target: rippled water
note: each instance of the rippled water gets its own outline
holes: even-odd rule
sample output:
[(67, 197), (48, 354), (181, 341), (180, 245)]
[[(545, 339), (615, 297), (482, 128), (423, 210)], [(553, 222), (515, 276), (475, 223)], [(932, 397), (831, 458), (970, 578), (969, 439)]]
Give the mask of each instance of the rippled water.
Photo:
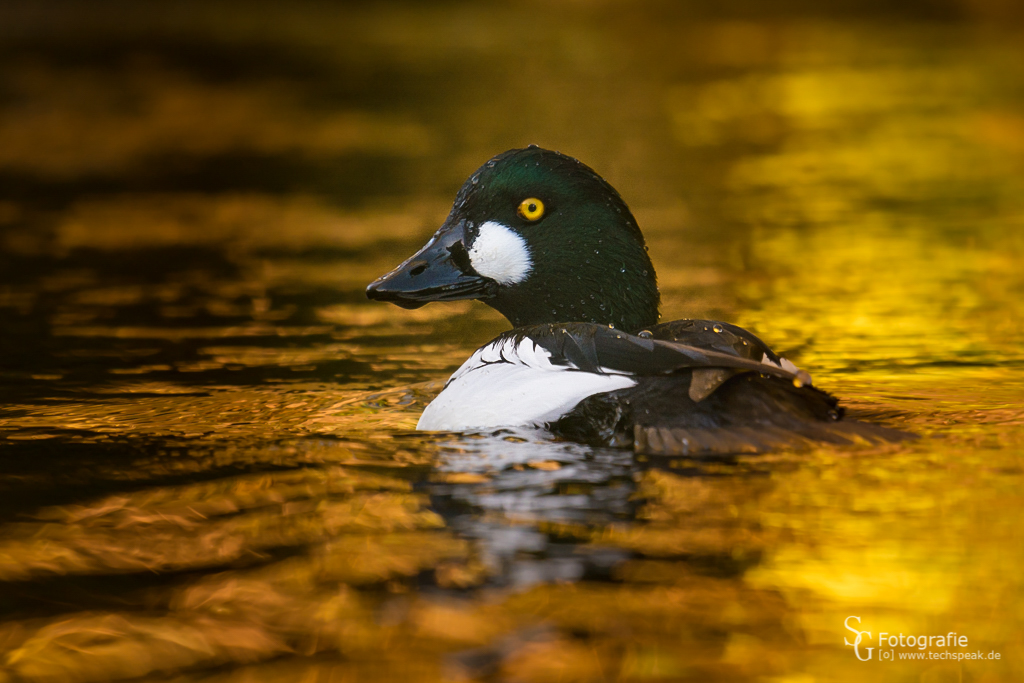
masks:
[[(825, 14), (786, 2), (771, 15), (741, 4), (716, 14), (655, 4), (290, 6), (174, 3), (161, 6), (4, 3), (0, 20), (0, 681), (297, 681), (375, 680), (1012, 681), (1024, 679), (1023, 535), (1024, 361), (1024, 27), (1011, 3), (919, 4), (917, 13)], [(551, 441), (541, 433), (417, 434), (417, 415), (453, 369), (506, 324), (481, 303), (434, 304), (412, 312), (364, 300), (364, 286), (416, 249), (442, 220), (461, 180), (492, 154), (532, 142), (576, 155), (611, 180), (635, 211), (658, 269), (666, 318), (713, 317), (744, 325), (795, 360), (854, 412), (922, 435), (909, 444), (706, 460), (660, 459)], [(995, 661), (857, 661), (844, 619), (873, 634), (966, 634), (970, 652), (1001, 653)]]

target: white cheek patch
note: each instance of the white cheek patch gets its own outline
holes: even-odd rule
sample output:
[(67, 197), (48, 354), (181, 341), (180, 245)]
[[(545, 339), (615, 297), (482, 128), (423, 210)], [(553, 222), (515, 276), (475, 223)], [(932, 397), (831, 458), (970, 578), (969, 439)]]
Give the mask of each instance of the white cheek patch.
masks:
[(509, 285), (521, 282), (528, 276), (532, 269), (532, 259), (524, 239), (509, 227), (494, 221), (488, 221), (480, 226), (479, 232), (468, 253), (471, 264), (475, 271), (481, 275), (492, 279), (502, 285)]

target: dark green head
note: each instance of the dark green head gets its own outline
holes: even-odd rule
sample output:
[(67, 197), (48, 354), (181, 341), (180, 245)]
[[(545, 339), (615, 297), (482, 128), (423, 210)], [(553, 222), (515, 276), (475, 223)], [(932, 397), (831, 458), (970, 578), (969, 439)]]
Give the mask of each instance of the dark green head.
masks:
[(659, 298), (654, 270), (635, 219), (617, 192), (590, 168), (568, 156), (534, 146), (499, 154), (479, 168), (460, 189), (448, 218), (426, 246), (393, 271), (368, 286), (367, 296), (411, 308), (433, 301), (478, 298), (505, 315), (514, 326), (558, 322), (595, 322), (634, 332), (657, 322)]

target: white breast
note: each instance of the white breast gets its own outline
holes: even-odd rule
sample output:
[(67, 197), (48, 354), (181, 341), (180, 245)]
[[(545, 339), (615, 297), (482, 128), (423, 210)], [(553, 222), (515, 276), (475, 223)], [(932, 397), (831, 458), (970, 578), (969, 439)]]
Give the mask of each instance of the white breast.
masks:
[(551, 354), (531, 340), (502, 339), (491, 343), (475, 352), (451, 377), (443, 390), (426, 408), (417, 425), (417, 429), (457, 431), (515, 426), (539, 426), (556, 419), (570, 410), (583, 399), (590, 395), (634, 386), (637, 382), (629, 376), (610, 372), (603, 374), (580, 371), (572, 366), (555, 365), (550, 362)]

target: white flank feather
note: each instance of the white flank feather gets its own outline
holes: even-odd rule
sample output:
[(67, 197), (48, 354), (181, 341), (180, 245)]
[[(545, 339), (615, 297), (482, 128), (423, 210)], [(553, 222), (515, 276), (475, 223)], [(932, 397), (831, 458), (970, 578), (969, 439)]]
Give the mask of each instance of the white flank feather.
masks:
[(584, 372), (569, 366), (554, 365), (550, 361), (551, 354), (528, 338), (519, 343), (511, 338), (487, 345), (476, 351), (451, 377), (443, 390), (426, 408), (417, 425), (419, 430), (458, 431), (517, 426), (539, 426), (557, 419), (590, 395), (634, 386), (637, 382), (628, 375)]

